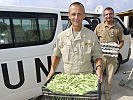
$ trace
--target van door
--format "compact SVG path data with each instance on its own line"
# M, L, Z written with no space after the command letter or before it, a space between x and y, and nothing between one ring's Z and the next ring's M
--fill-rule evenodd
M118 56L118 66L116 72L117 72L120 66L120 64L122 64L128 61L130 57L131 53L131 36L130 32L124 25L124 24L119 17L115 17L115 20L118 24L119 22L119 24L123 29L123 31L124 35L123 33L124 37L124 45L120 50Z

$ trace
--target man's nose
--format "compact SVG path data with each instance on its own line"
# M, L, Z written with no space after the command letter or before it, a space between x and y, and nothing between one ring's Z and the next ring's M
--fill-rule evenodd
M77 13L75 16L76 20L79 16Z

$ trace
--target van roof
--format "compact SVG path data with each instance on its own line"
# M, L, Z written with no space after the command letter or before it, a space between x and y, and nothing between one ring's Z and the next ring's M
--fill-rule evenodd
M68 9L64 9L54 8L50 8L46 7L48 8L44 7L39 7L25 6L20 6L22 7L18 6L0 6L0 11L13 11L26 12L41 12L39 13L48 12L52 12L56 13L59 12L57 13L62 12L60 13L66 15L68 13ZM93 11L85 11L87 16L88 14L91 18L91 15L93 15L93 17L97 15L98 16L102 15L99 13L97 13Z
M0 11L13 11L26 12L41 12L39 13L43 12L41 13L46 12L59 12L59 9L53 8L39 7L23 6L20 7L16 6L0 6ZM45 10L44 11L44 9L45 9Z

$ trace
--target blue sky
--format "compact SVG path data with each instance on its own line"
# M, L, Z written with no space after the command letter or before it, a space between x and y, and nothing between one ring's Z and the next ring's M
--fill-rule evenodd
M101 7L102 5L104 9L105 7L109 6L114 8L115 12L119 12L126 11L130 9L133 9L133 0L0 0L0 5L9 5L22 6L26 6L41 7L47 7L56 8L67 9L72 2L77 1L81 2L85 7L85 9L91 11L95 11L95 8L100 5Z

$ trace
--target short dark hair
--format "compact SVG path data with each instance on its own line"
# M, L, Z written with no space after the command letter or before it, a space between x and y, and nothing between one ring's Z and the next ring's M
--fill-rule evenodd
M114 14L114 9L111 7L107 7L103 10L105 11L106 10L112 10Z
M71 5L70 3L69 10L71 6L74 5L78 5L82 6L82 7L84 11L85 14L85 9L82 3L78 2L73 2Z

